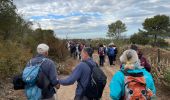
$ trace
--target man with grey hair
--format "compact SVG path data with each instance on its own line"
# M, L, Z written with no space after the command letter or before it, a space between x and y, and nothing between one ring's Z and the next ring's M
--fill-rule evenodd
M74 100L89 100L85 95L84 97L83 92L84 88L82 87L86 87L88 83L90 75L91 75L91 70L89 66L85 63L83 62L86 61L91 64L95 66L96 63L94 62L90 56L91 54L91 49L90 47L86 47L82 50L81 54L82 58L82 62L79 63L73 71L71 75L68 78L59 80L59 83L62 85L71 85L75 83L77 80L78 85L77 86Z
M55 96L54 95L56 92L55 88L54 88L58 83L57 75L56 66L53 61L46 57L48 57L49 46L47 44L41 43L43 44L39 44L37 47L37 52L38 54L34 57L27 63L26 67L29 67L31 61L32 66L33 65L35 65L42 62L42 60L43 62L40 67L45 76L47 76L48 80L49 80L49 84L46 89L42 89L42 100L56 100ZM43 60L45 57L45 61L43 61ZM42 85L44 84L46 83L42 83Z

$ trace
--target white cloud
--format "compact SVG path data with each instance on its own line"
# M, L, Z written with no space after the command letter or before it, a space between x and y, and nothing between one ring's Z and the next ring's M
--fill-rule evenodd
M162 14L170 15L170 1L166 0L14 0L14 2L17 6L18 8L18 12L23 14L26 20L28 20L32 21L36 24L32 27L37 28L39 22L40 26L45 29L49 28L55 30L56 33L61 34L68 33L72 34L85 33L101 33L104 34L100 36L103 36L107 31L107 25L117 20L121 20L126 24L128 28L128 32L127 33L131 34L135 32L139 28L141 28L141 25L145 18L155 16L153 15ZM54 17L49 17L49 15L54 15ZM41 17L39 18L33 18L37 16Z

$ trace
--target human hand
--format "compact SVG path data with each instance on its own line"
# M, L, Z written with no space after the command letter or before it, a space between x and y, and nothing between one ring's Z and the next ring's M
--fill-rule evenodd
M60 88L60 84L58 84L55 86L57 90L58 89Z

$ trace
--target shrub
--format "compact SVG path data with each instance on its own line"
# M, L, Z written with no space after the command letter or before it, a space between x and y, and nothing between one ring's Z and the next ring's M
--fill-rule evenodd
M163 39L158 39L157 42L158 46L161 47L167 47L168 46L168 42L167 42Z
M165 83L164 84L168 87L166 88L170 89L170 83L169 85L170 81L170 70L166 70L164 79Z
M130 37L130 41L134 44L138 44L145 45L149 43L149 37L145 37L141 34L135 34Z
M0 77L2 78L9 77L13 75L22 71L22 70L25 66L27 60L31 58L32 54L29 53L29 50L26 50L20 47L21 46L17 43L14 43L10 41L5 42L7 43L1 43L0 48L1 48L0 51L0 74L1 72Z

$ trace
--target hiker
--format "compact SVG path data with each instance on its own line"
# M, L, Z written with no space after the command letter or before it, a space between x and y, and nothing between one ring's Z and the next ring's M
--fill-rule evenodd
M76 59L76 46L75 42L71 42L70 48L71 58L73 56L74 59Z
M104 66L104 62L105 50L102 44L100 44L98 49L99 61L100 66Z
M79 56L78 54L79 57L79 60L81 60L81 53L84 47L82 43L80 43L78 47L79 52Z
M76 46L76 56L78 60L79 58L80 53L79 50L79 45L81 45L77 43Z
M107 53L107 46L105 45L103 45L105 53L104 58L104 62L105 64L105 60Z
M140 50L139 49L135 44L132 44L130 48L136 51L138 55L138 58L140 59L140 63L142 67L143 66L148 72L151 72L151 65L149 64L147 60L143 55L142 51Z
M89 55L92 55L90 54L91 52L89 47L85 47L82 51L81 56L82 54L82 60L76 67L68 78L64 79L59 79L59 84L67 86L65 85L71 85L75 83L77 80L77 86L74 100L99 100L100 97L101 99L102 92L100 91L103 91L105 85L103 86L104 83L100 84L98 88L98 91L94 91L95 90L97 89L91 90L89 89L91 88L88 88L91 83L92 79L91 78L92 74L93 76L94 74L92 70L97 67L96 64ZM95 94L99 93L100 93L100 95L98 94L96 98L92 98ZM91 96L87 95L87 93L90 93L90 95L93 95ZM99 75L100 73L101 72L96 71L94 72L98 72ZM102 79L101 77L98 78ZM102 81L101 81L99 82L104 82ZM93 91L95 92L93 93L90 92L94 92ZM92 67L93 65L93 69ZM98 83L97 81L96 83Z
M117 53L118 51L116 45L113 45L114 53L113 60L113 64L115 64L116 60Z
M92 58L93 58L94 49L91 44L89 46L91 50L90 49L91 52L89 56Z
M108 48L107 53L109 60L110 66L115 64L112 62L114 61L115 53L115 48L113 47L114 45L114 43L110 43Z
M115 73L110 83L110 96L112 99L113 100L151 100L154 98L156 98L156 91L153 79L150 73L143 68L140 64L140 62L138 58L138 56L135 50L129 49L125 51L124 51L120 58L121 63L123 64L121 70Z
M67 48L69 52L70 50L70 42L69 40L66 44L66 48Z
M55 87L58 83L57 76L56 66L53 61L46 57L48 57L49 46L45 44L39 44L37 47L37 52L38 54L30 60L27 64L25 69L24 69L22 77L23 77L24 83L25 81L27 85L25 87L25 92L28 100L56 100L55 96L56 92ZM29 70L31 67L35 67L31 72L35 71L37 67L36 65L39 65L40 68L38 72L39 77L38 77L41 81L40 80L39 86L43 86L46 85L46 87L41 87L44 89L41 89L39 88L37 83L28 83L27 81L29 77L30 73ZM41 79L39 78L44 77ZM36 74L34 73L33 73L34 75ZM44 75L44 76L40 76L42 75ZM45 77L46 79L46 80L44 79ZM41 75L40 74L41 71ZM34 85L31 85L32 84Z

